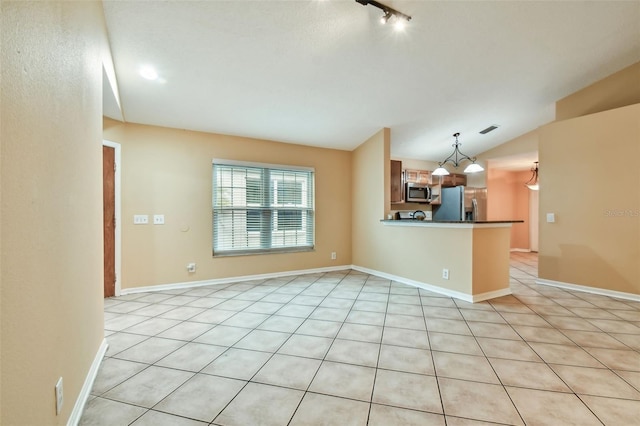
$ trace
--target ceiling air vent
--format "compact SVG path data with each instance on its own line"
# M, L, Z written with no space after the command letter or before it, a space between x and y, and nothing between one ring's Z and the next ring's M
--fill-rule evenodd
M498 128L498 126L496 125L492 125L479 132L481 134L486 134Z

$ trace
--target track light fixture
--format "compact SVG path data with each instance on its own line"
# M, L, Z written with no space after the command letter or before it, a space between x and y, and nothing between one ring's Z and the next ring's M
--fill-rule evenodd
M471 162L464 170L464 173L475 173L479 172L484 171L484 168L475 162L477 158L473 157L470 157L462 153L459 149L461 143L458 142L458 137L461 133L456 133L453 135L455 138L455 142L452 146L454 147L454 151L443 161L439 163L439 167L431 173L433 175L438 176L442 176L449 175L449 172L443 167L447 162L451 162L455 168L458 168L460 164L463 160L467 160Z
M405 24L411 20L411 16L402 13L396 10L377 1L373 0L354 0L364 6L371 5L380 9L385 13L380 19L381 24L385 24L394 16L396 21L395 26L398 30L404 28Z

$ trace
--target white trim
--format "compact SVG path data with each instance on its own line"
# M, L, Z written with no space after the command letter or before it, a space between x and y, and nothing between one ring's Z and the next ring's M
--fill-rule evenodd
M544 279L536 279L536 284L544 285L589 293L607 296L622 299L640 302L640 295L612 290L575 284L567 283Z
M83 385L67 423L67 426L74 426L78 425L82 415L91 390L108 347L107 339L103 339L90 368Z
M528 253L532 251L530 249L518 248L512 248L511 247L510 252L521 252Z
M353 269L352 265L339 265L341 266L319 268L293 271L287 271L272 273L240 276L198 281L165 284L141 287L135 287L122 290L122 295L138 293L189 288L213 285L218 285L246 281L275 278L285 276L300 275L338 271L349 269Z
M495 228L512 227L512 222L486 223L482 223L462 222L458 223L446 222L421 221L399 220L380 220L381 223L386 226L413 227L443 228L471 229L482 228Z
M214 158L211 164L220 165L233 166L244 167L261 168L278 169L291 170L304 171L315 172L315 168L306 166L284 165L266 163L254 162L239 161L235 160L219 159Z
M115 289L115 296L121 296L121 284L122 280L121 267L121 241L123 222L121 212L121 172L122 168L121 161L121 144L107 140L103 140L103 146L114 148L115 152L115 161L116 167L114 179L115 205L115 219L116 223L115 232L115 272L116 276Z
M492 292L475 295L468 294L425 283L375 270L354 265L352 265L352 269L398 282L426 290L465 301L471 303L477 302L491 298L511 294L510 288L505 289Z

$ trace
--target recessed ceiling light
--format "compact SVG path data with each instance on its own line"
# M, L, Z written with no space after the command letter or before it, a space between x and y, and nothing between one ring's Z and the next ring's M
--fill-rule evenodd
M140 68L140 75L144 78L148 80L154 80L158 79L158 74L156 70L152 67L148 66L144 66Z

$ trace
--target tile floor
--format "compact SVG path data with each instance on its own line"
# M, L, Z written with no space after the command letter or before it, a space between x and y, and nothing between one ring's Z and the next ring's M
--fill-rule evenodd
M471 425L489 424L528 425L637 425L640 417L640 303L534 284L538 262L535 254L512 254L511 277L512 295L481 303L471 304L355 271L345 271L124 296L105 300L105 328L109 347L80 423L84 425L379 425Z

